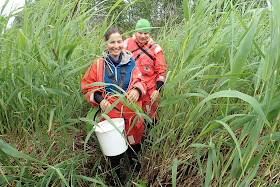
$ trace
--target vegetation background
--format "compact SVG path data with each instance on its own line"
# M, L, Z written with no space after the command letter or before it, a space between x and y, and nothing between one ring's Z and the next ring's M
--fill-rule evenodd
M280 116L279 80L280 54L279 50L280 24L280 0L182 0L127 1L61 0L27 0L24 8L16 16L15 22L11 28L6 27L8 19L13 13L5 17L0 11L0 174L0 186L106 186L111 175L106 159L101 150L90 126L96 123L91 120L95 110L85 101L80 89L80 81L86 70L95 59L99 58L104 47L103 35L108 27L119 26L129 38L133 33L135 22L140 18L149 19L154 27L151 35L163 48L168 68L168 76L162 95L158 112L159 124L145 131L141 156L142 167L140 173L125 173L126 179L125 186L279 186L280 176L279 148L280 144L279 122Z

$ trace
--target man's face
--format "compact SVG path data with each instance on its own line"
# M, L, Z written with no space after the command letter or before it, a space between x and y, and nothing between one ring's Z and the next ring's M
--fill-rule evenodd
M149 33L142 31L137 31L135 34L136 39L142 44L148 41L149 41L150 35Z

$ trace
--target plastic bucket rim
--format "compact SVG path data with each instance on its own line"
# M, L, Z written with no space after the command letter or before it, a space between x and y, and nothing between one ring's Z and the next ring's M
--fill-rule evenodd
M97 127L97 125L96 125L92 128L94 128L96 133L106 133L111 131L118 130L107 120L106 120L99 122ZM123 118L111 118L111 119L114 123L115 125L118 129L125 126L125 123ZM116 120L120 120L120 123L115 123ZM107 124L106 125L105 127L103 123ZM103 129L106 128L108 129Z

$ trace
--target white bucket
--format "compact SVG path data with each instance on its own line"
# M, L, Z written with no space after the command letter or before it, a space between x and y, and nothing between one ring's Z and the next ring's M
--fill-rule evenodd
M101 148L103 152L106 156L115 156L121 154L127 150L128 146L126 142L125 127L124 119L122 118L113 118L112 120L117 128L119 129L119 131L112 125L106 120L98 123L99 126L95 126L95 132L97 136L99 142L101 146ZM122 134L119 133L121 132Z

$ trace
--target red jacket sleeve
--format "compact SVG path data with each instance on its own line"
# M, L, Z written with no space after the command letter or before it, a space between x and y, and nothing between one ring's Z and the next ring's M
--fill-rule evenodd
M167 66L165 62L164 55L164 54L160 46L158 45L157 45L154 50L155 58L155 72L157 76L156 77L156 81L160 81L165 82Z
M132 81L130 85L131 85L129 89L130 90L132 88L138 88L142 93L141 97L144 97L142 96L146 95L147 86L146 85L143 80L142 75L138 67L136 66L134 70L132 72Z
M99 62L99 60L96 60L88 69L81 82L81 89L83 94L87 95L86 100L93 106L99 105L94 99L94 93L95 91L99 91L103 92L103 87L101 86L88 86L96 82L103 82L103 80L101 80L103 76L102 73L102 67L103 67L102 63Z

